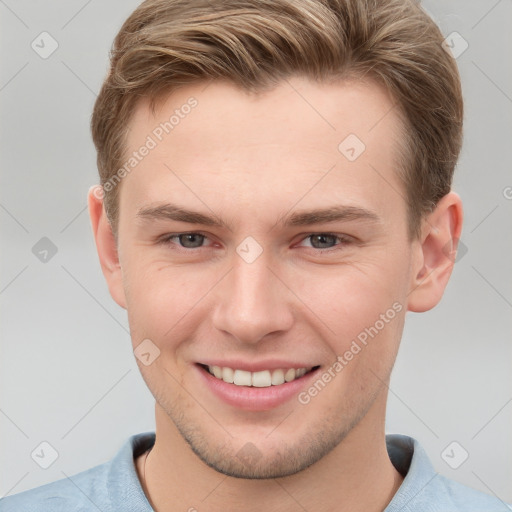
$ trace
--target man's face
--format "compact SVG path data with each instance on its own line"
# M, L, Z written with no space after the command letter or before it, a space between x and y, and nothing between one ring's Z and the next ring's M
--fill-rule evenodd
M400 125L389 97L377 85L352 82L322 85L296 77L261 95L253 97L226 83L197 84L173 93L153 114L146 103L140 103L130 124L128 156L152 138L156 144L121 183L118 242L125 296L119 302L127 308L134 349L144 340L151 356L161 353L150 365L139 364L143 376L157 402L157 432L181 433L199 458L222 473L249 478L277 477L295 473L322 459L349 434L381 430L385 405L386 387L401 335L418 243L408 241L405 193L397 175L397 149ZM168 134L155 129L174 114L180 117ZM193 211L216 222L184 216L176 220L177 209ZM335 220L303 214L310 211L342 213ZM182 108L192 96L198 103L192 108Z

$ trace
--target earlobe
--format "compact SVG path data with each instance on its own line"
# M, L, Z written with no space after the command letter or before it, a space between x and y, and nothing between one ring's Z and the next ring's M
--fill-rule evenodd
M107 283L110 293L113 298L121 307L126 308L126 303L123 284L122 274L117 245L111 226L109 222L103 205L102 192L101 188L94 186L89 190L88 197L88 204L91 223L101 267ZM100 189L101 193L97 193Z
M453 268L458 243L462 228L463 214L461 198L455 193L451 191L441 199L433 212L423 220L421 238L418 244L408 298L408 311L423 312L431 309L438 304L442 297Z

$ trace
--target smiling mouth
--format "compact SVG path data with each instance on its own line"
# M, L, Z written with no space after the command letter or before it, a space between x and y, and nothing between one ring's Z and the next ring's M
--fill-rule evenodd
M210 366L199 364L202 368L216 378L230 384L248 387L263 387L278 386L298 379L319 368L319 366L305 368L290 368L270 370L265 370L254 372L226 367L214 366Z

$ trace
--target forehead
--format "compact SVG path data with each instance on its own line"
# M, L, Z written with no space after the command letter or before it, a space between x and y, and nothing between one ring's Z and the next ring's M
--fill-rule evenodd
M162 101L153 113L147 100L139 103L130 122L127 143L127 157L149 142L151 149L125 181L131 204L141 205L167 196L176 199L177 190L197 202L198 198L207 197L214 201L223 201L223 208L236 197L270 205L285 201L288 207L309 189L315 188L303 201L313 200L315 193L329 193L335 199L358 203L365 200L361 187L362 182L373 199L384 204L390 194L396 202L396 190L401 187L396 175L397 142L401 135L401 124L388 93L373 82L345 81L330 83L318 83L298 77L282 82L272 90L257 94L250 94L226 82L199 83L177 90ZM393 186L383 194L383 186L390 180ZM218 193L212 198L212 188Z
M144 99L138 102L129 124L128 146L135 146L145 136L154 132L157 139L171 134L176 144L189 136L191 131L197 132L197 143L205 142L206 135L213 142L224 141L225 145L239 143L241 136L250 135L252 140L264 142L273 138L277 142L296 141L299 134L309 131L330 133L335 140L348 131L358 134L369 142L374 139L370 134L377 125L381 125L376 135L381 135L398 123L397 110L392 108L394 103L388 92L374 82L353 79L328 82L315 82L303 77L293 77L266 91L253 93L244 90L227 81L202 82L178 89L164 98L160 98L153 113L148 100ZM293 126L293 130L283 132L279 124L292 122L300 116L304 123ZM159 123L169 123L166 129L159 130ZM188 139L187 146L195 141ZM319 142L308 134L312 141Z

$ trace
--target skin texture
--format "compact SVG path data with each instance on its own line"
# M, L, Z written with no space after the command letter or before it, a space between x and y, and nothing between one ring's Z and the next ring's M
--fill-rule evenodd
M299 504L309 510L383 510L402 481L386 454L384 427L387 387L401 337L406 311L426 312L440 301L453 266L453 255L447 252L461 235L462 201L451 191L423 222L420 239L409 240L404 189L396 174L396 145L402 127L388 95L374 83L353 81L321 84L296 76L264 94L250 95L225 82L190 85L169 95L154 113L141 101L131 121L126 154L139 148L154 129L192 96L199 103L121 182L119 229L116 243L100 199L90 190L89 208L101 265L113 299L128 312L133 348L149 338L161 353L148 367L137 361L143 376L156 401L156 442L145 463L137 460L147 498L158 512L181 509L224 510L239 506L247 510L296 510ZM374 325L395 304L400 310L309 403L303 404L295 397L269 410L251 411L231 406L212 393L199 374L197 363L219 359L249 361L292 361L327 371L364 329ZM370 211L374 218L354 218L305 226L281 226L279 220L296 212L341 205ZM170 202L223 220L225 227L140 217L139 211ZM337 148L349 134L355 134L367 147L352 163ZM235 250L250 235L264 251L250 264ZM163 243L164 235L197 231L206 238L173 238ZM335 234L319 247L309 235L321 233ZM254 447L249 459L236 456L246 446Z

